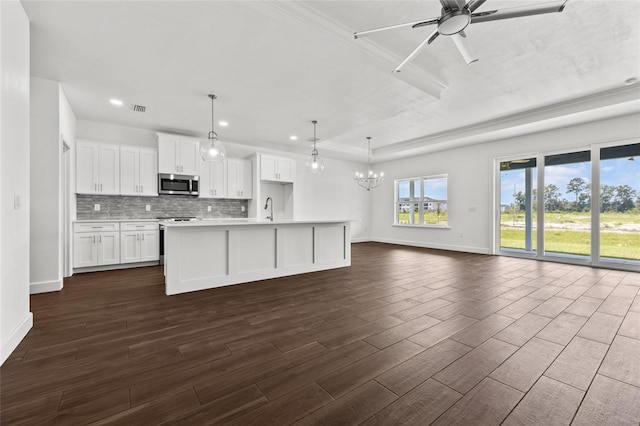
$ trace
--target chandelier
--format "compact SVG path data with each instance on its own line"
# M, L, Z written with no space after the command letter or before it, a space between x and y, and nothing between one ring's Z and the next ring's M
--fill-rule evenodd
M374 172L371 167L371 137L367 137L368 143L368 172L366 175L362 173L356 172L355 179L356 183L368 191L370 191L384 181L384 173L380 172L379 174Z

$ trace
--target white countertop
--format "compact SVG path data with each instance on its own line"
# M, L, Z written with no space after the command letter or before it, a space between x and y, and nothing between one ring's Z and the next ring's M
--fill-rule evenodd
M302 224L320 224L339 223L350 222L353 220L345 219L329 219L307 220L279 220L269 221L243 218L241 219L209 219L205 218L200 220L192 221L160 221L166 227L192 227L215 226L236 226L259 225L279 225Z

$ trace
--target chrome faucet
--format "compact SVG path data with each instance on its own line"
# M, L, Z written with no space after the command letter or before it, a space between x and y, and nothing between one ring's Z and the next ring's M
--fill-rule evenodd
M273 221L273 201L271 197L267 197L264 209L266 210L269 206L269 205L271 206L270 215L265 218L268 219L271 221ZM269 204L270 200L272 202Z

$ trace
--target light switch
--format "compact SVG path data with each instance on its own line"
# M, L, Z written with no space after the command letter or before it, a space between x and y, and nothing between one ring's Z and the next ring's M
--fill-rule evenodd
M20 209L21 207L21 202L20 195L18 194L14 194L14 209Z
M100 204L94 204L94 211L100 211Z

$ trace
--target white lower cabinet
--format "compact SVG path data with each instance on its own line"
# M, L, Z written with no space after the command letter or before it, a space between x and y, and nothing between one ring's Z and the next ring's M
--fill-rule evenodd
M92 223L78 223L74 224L74 267L77 268L117 264L120 264L120 235L118 223L104 222L94 222Z
M74 222L74 268L81 268L120 264L155 261L159 260L159 235L158 224L155 220L151 222Z
M121 263L129 263L153 261L159 260L159 232L157 222L142 223L136 222L123 222L121 225L120 239Z

